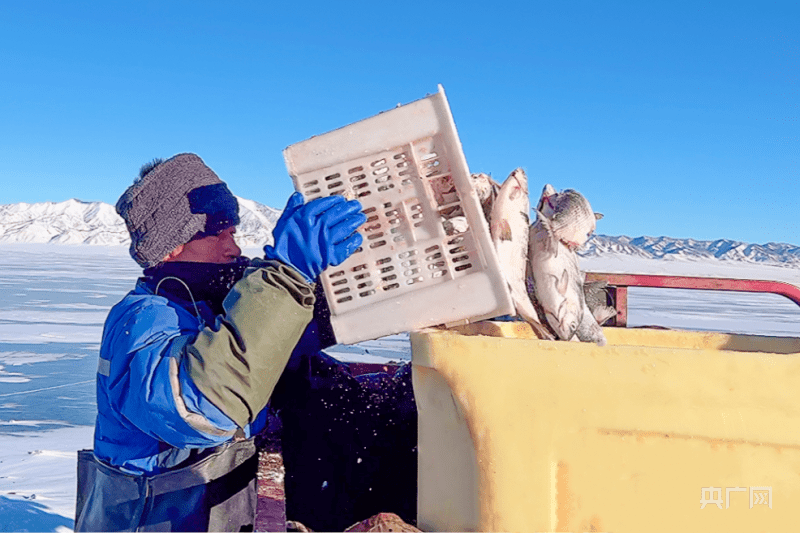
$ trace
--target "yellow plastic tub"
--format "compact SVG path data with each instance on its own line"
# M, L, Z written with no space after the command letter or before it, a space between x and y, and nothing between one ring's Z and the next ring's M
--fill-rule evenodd
M482 322L450 330L427 329L411 334L414 388L419 412L418 522L421 529L435 531L574 531L652 532L697 531L742 532L793 530L800 524L800 339L673 331L605 328L608 345L536 340L525 323Z

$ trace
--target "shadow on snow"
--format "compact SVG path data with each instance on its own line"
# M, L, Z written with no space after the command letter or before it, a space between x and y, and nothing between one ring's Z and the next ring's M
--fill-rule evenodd
M0 531L56 531L60 526L71 530L74 526L74 520L51 512L43 505L35 501L25 499L21 500L0 496Z

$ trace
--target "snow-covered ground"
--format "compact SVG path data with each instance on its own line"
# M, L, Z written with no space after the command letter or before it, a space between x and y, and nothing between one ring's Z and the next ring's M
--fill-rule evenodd
M4 244L0 246L0 531L69 531L73 526L75 491L76 450L91 447L94 416L94 379L102 325L109 308L130 289L141 270L129 257L124 246L66 246L22 244ZM659 325L676 328L800 336L800 307L781 296L682 290L630 288L629 296L629 325ZM716 261L659 260L608 256L581 259L582 269L591 271L677 274L784 280L800 285L800 269ZM349 361L409 360L410 349L407 335L397 335L348 347L335 347L332 354Z

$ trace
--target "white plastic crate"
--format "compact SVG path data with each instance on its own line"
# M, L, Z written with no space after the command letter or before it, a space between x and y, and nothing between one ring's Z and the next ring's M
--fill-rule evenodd
M344 264L328 268L320 278L331 310L331 321L338 343L347 344L440 324L461 324L514 313L514 307L502 274L470 175L444 91L440 84L438 93L311 139L287 147L283 155L296 189L308 200L336 194L359 199L369 220L359 228L364 244Z

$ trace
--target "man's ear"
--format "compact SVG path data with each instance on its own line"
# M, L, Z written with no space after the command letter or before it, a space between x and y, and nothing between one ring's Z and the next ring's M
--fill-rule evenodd
M173 260L179 255L181 254L183 250L185 245L181 244L172 251L166 256L164 258L161 262L167 262Z

